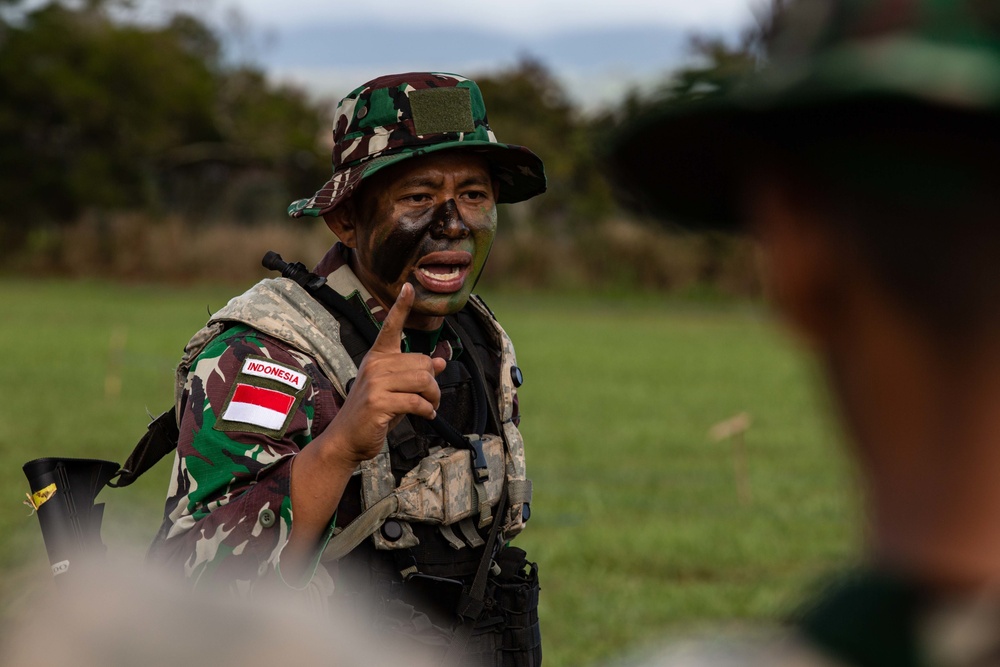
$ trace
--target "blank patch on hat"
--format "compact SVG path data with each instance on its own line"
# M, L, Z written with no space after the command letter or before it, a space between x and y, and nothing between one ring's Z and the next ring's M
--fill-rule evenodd
M469 88L461 87L453 88L430 88L413 90L408 94L413 120L415 134L420 135L447 133L474 132L475 128Z

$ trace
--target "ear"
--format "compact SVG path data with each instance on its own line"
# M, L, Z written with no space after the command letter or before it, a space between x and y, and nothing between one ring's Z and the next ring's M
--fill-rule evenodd
M820 217L824 214L792 193L788 184L776 179L762 179L756 183L748 202L752 227L756 232L763 250L765 282L777 310L810 345L821 348L827 345L844 315L847 284L845 272L850 261L845 255L839 236L832 232L833 225Z
M348 199L333 210L328 212L323 215L326 224L344 245L350 248L356 248L356 224L354 212L355 208L352 201Z

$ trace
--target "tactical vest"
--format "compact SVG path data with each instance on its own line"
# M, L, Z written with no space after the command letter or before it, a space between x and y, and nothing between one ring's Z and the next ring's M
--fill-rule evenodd
M360 503L351 522L338 528L324 552L323 561L344 559L366 540L378 551L414 555L412 563L396 558L397 570L415 569L436 574L434 567L452 568L455 562L476 563L483 541L481 531L489 526L506 481L507 504L500 515L502 540L507 540L522 531L531 497L531 482L526 478L523 439L512 419L515 383L520 377L511 341L484 303L474 295L460 314L447 318L461 337L467 355L476 355L470 375L476 374L476 366L492 364L494 372L482 373L493 423L486 422L494 432L470 433L466 437L480 439L488 475L474 473L472 451L433 441L415 419L404 419L385 441L379 455L359 465L341 507L351 504L351 489L360 492ZM358 345L350 323L331 314L324 306L291 279L265 279L218 311L189 342L177 370L175 392L177 415L181 415L180 402L190 369L205 347L229 326L243 323L312 357L342 397L346 397L366 348ZM426 454L406 464L406 451L421 451L415 440L425 442ZM430 546L430 542L447 545L445 550ZM344 342L354 348L352 356Z

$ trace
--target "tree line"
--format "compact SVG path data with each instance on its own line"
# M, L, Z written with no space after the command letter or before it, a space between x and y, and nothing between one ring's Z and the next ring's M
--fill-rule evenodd
M115 20L110 6L127 0L87 0L70 6L54 0L34 9L11 12L22 0L0 0L0 219L0 253L13 253L24 247L34 226L60 227L93 212L126 211L152 216L178 216L203 224L222 219L243 224L279 219L290 200L311 194L329 175L329 137L333 100L313 100L302 90L270 81L259 68L225 61L220 36L193 14L178 13L161 25L141 25ZM664 100L680 103L717 93L758 61L762 30L755 27L733 46L720 39L693 38L692 49L698 64L673 73L652 93L631 92L615 108L596 115L582 115L544 64L527 57L511 69L476 77L487 101L492 126L505 142L528 145L544 159L550 183L547 195L504 214L513 233L529 229L556 236L574 236L617 214L613 197L601 173L598 148L612 126Z

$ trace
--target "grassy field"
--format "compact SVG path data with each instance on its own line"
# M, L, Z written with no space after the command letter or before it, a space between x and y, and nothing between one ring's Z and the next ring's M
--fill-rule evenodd
M779 619L800 601L803 591L853 559L858 550L856 491L808 365L757 307L735 304L704 305L637 297L623 299L497 294L488 299L514 339L525 378L521 400L530 474L536 487L531 523L518 542L540 563L546 666L592 665L657 638L718 628L744 628ZM21 503L27 487L19 466L30 458L55 455L123 459L154 414L168 407L172 399L172 370L188 337L236 290L232 288L178 288L7 280L0 283L0 350L0 479L5 490L0 508L0 592L8 598L5 615L16 614L17 591L51 585L37 521ZM133 488L106 491L105 542L123 552L148 541L157 527L169 468L164 462ZM744 410L753 418L746 437L748 498L738 492L732 444L708 439L710 425Z

